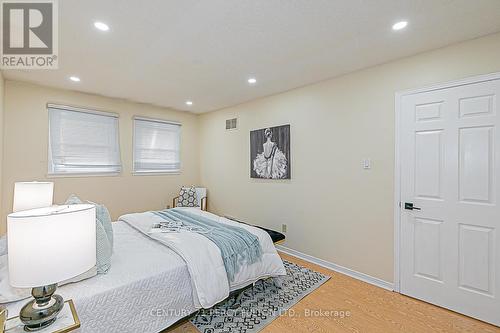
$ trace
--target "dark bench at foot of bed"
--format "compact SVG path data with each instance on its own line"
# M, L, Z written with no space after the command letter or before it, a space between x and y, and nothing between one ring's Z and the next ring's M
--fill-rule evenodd
M284 240L286 238L284 234L276 231L265 228L258 226L254 226L261 229L267 232L270 236L274 244Z
M262 227L254 225L251 226L253 226L263 230L267 232L270 236L274 244L282 241L285 240L286 236L282 233L269 229ZM233 221L240 223L251 225L251 224L238 220L232 217L226 216L225 217Z

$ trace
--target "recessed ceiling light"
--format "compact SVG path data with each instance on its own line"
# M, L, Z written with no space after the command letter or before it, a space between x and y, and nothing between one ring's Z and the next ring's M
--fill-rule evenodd
M189 105L193 105L193 102L188 100L188 101L185 102L185 104L191 106Z
M408 24L408 22L406 21L402 21L395 23L392 27L392 29L396 31L399 30L404 29Z
M256 84L257 81L256 78L252 77L248 79L247 82L252 85L252 84Z
M97 21L95 22L94 23L95 28L96 28L102 31L107 31L109 30L109 26L106 24L102 22Z
M70 76L70 77L69 79L74 82L79 82L81 81L79 77L75 76Z

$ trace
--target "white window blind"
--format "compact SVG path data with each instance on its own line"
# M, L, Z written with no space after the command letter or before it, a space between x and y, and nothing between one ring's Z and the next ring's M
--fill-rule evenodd
M134 172L139 173L147 173L176 172L180 171L180 134L181 124L158 120L136 117L134 120Z
M93 111L64 106L48 105L49 119L49 174L74 174L119 173L121 169L118 126L118 118L116 114Z

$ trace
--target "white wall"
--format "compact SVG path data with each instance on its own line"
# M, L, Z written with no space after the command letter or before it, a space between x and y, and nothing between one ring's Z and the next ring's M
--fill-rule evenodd
M5 233L5 216L11 211L14 182L19 181L44 180L50 179L55 182L55 203L63 203L70 194L75 193L84 199L106 204L114 220L125 213L165 208L178 193L181 186L199 183L198 117L193 114L117 99L39 86L23 82L5 81L4 147L2 198L2 222L0 226L0 234ZM119 113L120 142L123 171L119 176L103 177L85 177L47 178L48 114L46 106L47 102L78 106ZM164 175L136 176L132 174L133 117L136 115L182 122L181 139L181 157L182 169L180 175Z
M500 33L352 73L334 79L200 116L122 100L38 86L26 83L5 81L5 98L0 85L0 117L3 121L3 161L0 172L2 184L0 235L5 232L5 216L12 206L13 185L15 181L47 179L47 102L97 108L120 113L120 139L124 172L118 177L55 178L55 202L61 202L73 192L85 198L106 204L115 218L124 213L166 207L181 185L201 183L209 188L209 208L214 211L280 230L282 222L289 225L285 246L388 281L393 281L393 215L394 153L394 92L485 73L500 71ZM168 176L132 176L132 115L155 117L182 122L182 174ZM250 179L249 130L283 124L291 124L292 180L272 181ZM239 130L225 132L225 119L239 117ZM373 170L362 170L362 158L372 158Z
M209 208L217 213L231 215L249 222L277 229L284 223L288 224L287 242L285 246L387 281L393 281L393 201L394 171L394 93L398 91L500 70L500 33L421 54L273 96L207 114L201 116L200 154L202 183L209 188ZM288 181L271 181L250 179L249 130L283 124L291 124L292 179ZM225 119L239 117L239 130L225 131ZM374 164L372 170L362 170L363 158L371 158Z

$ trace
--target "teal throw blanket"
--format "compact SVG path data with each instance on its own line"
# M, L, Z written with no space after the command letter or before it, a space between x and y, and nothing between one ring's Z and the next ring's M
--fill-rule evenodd
M195 214L185 210L173 208L167 210L152 212L161 217L166 221L171 222L180 222L186 227L191 227L217 245L220 250L229 281L234 281L234 275L240 271L242 264L252 264L261 260L262 254L262 249L258 237L242 228L228 225L221 223L209 218Z

